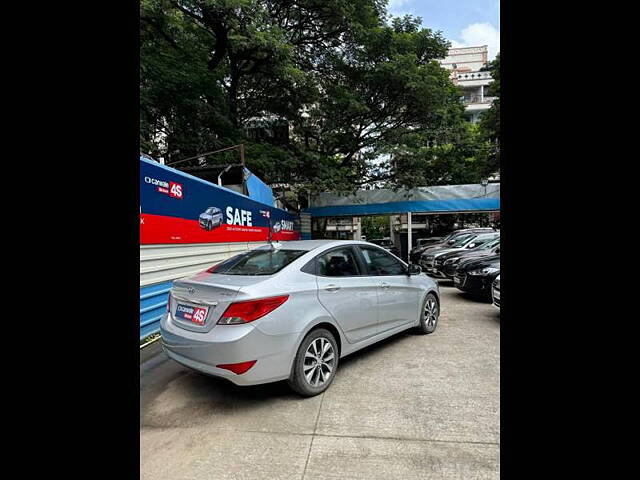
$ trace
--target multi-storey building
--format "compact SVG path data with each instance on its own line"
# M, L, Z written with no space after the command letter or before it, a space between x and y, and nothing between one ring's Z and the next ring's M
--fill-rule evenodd
M314 218L312 221L312 238L329 239L354 240L360 240L362 235L361 219L358 217L329 217L325 218Z
M488 86L493 81L490 72L481 70L488 65L488 46L454 48L450 49L446 58L440 62L443 67L451 71L451 80L462 89L464 96L465 110L471 122L477 122L483 112L489 109L494 98L488 95Z

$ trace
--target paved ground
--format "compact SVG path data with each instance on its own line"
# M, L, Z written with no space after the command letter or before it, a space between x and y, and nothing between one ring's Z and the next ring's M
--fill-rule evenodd
M499 479L499 400L500 322L499 311L493 305L468 298L447 282L441 282L442 312L436 333L425 336L403 333L342 360L332 386L322 395L307 399L292 394L284 383L242 388L200 375L179 365L160 353L140 365L140 416L141 478L158 480L225 479L440 479Z

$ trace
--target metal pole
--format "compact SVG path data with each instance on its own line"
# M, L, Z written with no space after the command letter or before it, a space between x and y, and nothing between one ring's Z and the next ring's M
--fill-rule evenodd
M390 215L389 218L389 223L390 237L395 246L397 247L395 240L396 240L394 229L394 215Z
M218 176L218 185L221 186L222 186L222 182L221 178L223 174L227 172L232 166L233 165L228 165Z
M237 149L241 149L241 157L243 165L244 163L244 155L243 144L238 144L240 145L236 145L209 152L208 152L174 162L170 162L166 164L167 166L172 165L176 165L176 164L192 160L198 158L205 157L214 154L230 150Z
M410 212L407 212L407 263L410 263L410 252L412 248L412 212L408 211Z

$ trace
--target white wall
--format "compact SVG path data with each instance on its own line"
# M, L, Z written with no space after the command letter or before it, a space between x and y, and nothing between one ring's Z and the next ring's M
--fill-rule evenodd
M230 243L173 244L140 245L140 287L168 281L197 273L219 262L237 254L266 244L266 242L236 242Z

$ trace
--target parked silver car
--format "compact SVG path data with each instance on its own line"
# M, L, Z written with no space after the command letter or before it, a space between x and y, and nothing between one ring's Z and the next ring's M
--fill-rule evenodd
M408 265L382 248L367 242L331 240L306 240L266 246L235 256L201 273L174 282L167 310L161 321L162 345L169 357L184 365L208 374L228 379L239 385L251 385L287 379L294 390L303 395L312 396L323 392L333 381L340 358L406 329L416 327L420 333L429 334L436 329L440 308L439 288L436 282L421 272L418 265Z

